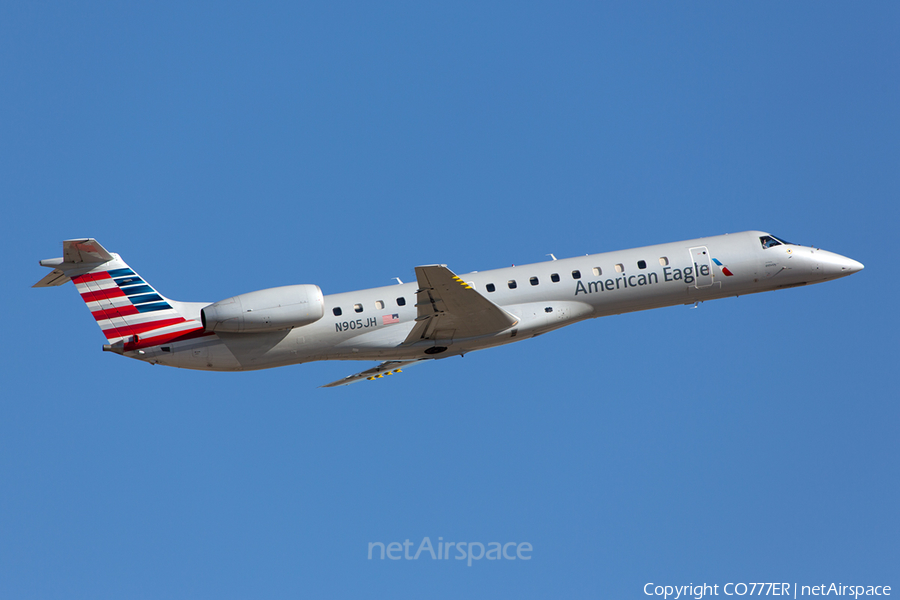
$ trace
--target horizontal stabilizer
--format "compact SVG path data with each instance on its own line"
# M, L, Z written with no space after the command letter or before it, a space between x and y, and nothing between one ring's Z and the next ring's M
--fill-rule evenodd
M87 238L85 239L78 239L66 240L63 242L64 258L65 263L103 263L114 259L114 257L101 245L94 238Z
M115 259L108 251L93 238L81 238L77 239L65 240L63 244L64 257L51 259L45 259L40 261L41 266L53 268L53 272L43 278L31 287L49 287L62 285L70 281L73 276L87 272L100 265Z
M432 359L417 359L413 360L396 360L386 361L375 367L322 386L324 388L341 386L364 380L375 380L387 375L397 374L401 373L403 368Z
M55 269L31 287L49 287L62 285L72 280L61 269Z

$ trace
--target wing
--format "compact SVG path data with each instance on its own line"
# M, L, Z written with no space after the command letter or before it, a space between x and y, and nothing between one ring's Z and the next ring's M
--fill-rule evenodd
M492 334L508 329L518 323L517 319L483 296L443 265L428 265L415 268L419 288L417 292L417 314L416 323L403 344L408 345L425 340L441 340L477 337Z
M401 373L403 368L422 362L434 359L416 359L414 360L396 360L386 361L373 368L361 372L330 383L322 386L324 388L341 386L363 380L372 380L384 377L382 376Z

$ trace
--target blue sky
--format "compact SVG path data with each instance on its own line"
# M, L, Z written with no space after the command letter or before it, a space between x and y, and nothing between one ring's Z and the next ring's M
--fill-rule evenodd
M900 190L900 10L894 3L389 4L385 5L29 3L0 5L0 175L7 260L0 430L0 596L9 598L568 597L640 598L643 585L769 581L900 586L896 279L891 268ZM398 377L326 391L317 387L372 364L318 363L243 374L190 372L151 366L100 351L104 339L72 287L30 289L47 272L36 261L61 255L61 239L94 236L170 298L211 302L243 292L292 283L318 283L326 294L412 280L416 264L444 263L459 273L756 228L853 257L867 265L861 274L824 285L594 320L519 344L417 367ZM368 561L367 544L424 538L473 542L530 542L531 561Z

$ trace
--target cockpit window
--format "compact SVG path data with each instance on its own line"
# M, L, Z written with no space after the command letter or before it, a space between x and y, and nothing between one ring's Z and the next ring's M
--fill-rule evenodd
M792 245L791 243L775 237L770 235L760 236L760 241L763 248L765 249L780 245Z

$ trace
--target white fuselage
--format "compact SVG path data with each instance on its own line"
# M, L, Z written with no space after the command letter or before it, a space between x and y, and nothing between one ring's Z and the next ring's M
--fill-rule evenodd
M124 355L155 363L185 368L227 371L259 369L320 360L402 360L453 356L529 338L585 319L761 292L836 279L862 269L862 264L829 251L783 243L765 249L760 241L768 233L751 231L459 275L465 283L519 320L512 328L491 335L461 339L440 339L403 345L417 318L415 282L324 296L325 316L303 327L263 333L213 333L202 337L129 352ZM187 318L199 319L199 312L208 303L174 303ZM425 351L436 347L447 349L437 356Z

